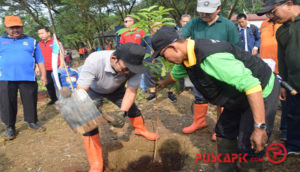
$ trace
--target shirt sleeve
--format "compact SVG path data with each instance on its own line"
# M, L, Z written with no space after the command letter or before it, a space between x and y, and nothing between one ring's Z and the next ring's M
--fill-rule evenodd
M42 54L41 49L38 43L37 42L36 47L34 54L36 61L36 63L44 63L44 59Z
M187 77L187 72L184 66L182 65L184 64L175 64L172 69L170 73L171 76L174 81L176 81L180 79L185 77L186 75Z
M228 33L228 42L229 42L237 46L241 47L241 43L240 38L238 31L238 30L235 25L232 22L228 24L228 30L227 35Z
M79 77L77 84L81 87L85 88L89 88L92 84L92 83L95 79L97 75L96 76L97 70L97 63L95 63L94 57L92 53L86 60L80 72Z
M255 42L254 46L258 48L260 47L261 41L261 36L259 28L255 26L256 32L255 38Z
M260 81L255 77L251 73L250 69L246 68L243 63L235 58L232 54L228 53L216 53L206 57L200 65L204 72L218 80L233 86L238 90L241 92L245 92L258 85L260 85Z
M134 88L139 88L140 83L141 79L141 74L133 74L129 77L128 82L128 86Z
M124 44L125 43L124 36L124 34L127 32L123 33L122 33L120 37L120 44Z
M193 20L190 20L189 22L184 25L184 26L181 30L181 34L183 38L187 38L191 37L191 33L193 24Z

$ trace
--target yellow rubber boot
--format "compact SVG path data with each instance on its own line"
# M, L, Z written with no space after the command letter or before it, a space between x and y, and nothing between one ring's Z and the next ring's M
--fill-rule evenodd
M196 130L207 126L205 119L208 107L208 104L194 104L194 118L193 122L190 126L186 127L182 130L182 132L188 134L188 133L192 133Z
M151 132L148 131L145 126L143 120L142 116L137 116L139 117L129 118L129 119L131 123L135 129L135 134L144 136L147 139L153 141L159 138L160 136L155 133Z
M84 143L90 166L90 168L89 172L103 172L103 165L102 148L101 146L99 134L96 134L92 136L85 136L83 137L84 141Z

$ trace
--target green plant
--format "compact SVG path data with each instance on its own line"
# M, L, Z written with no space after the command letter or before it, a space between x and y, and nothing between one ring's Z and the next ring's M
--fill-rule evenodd
M161 6L157 6L155 5L148 8L145 8L140 10L135 14L127 15L136 19L137 21L129 28L123 28L121 29L116 33L120 35L125 32L128 32L124 35L126 36L135 32L137 27L137 31L141 30L145 30L145 34L142 39L147 43L144 38L150 36L148 37L152 37L155 33L154 31L158 29L163 26L176 26L175 22L173 18L168 17L170 11L174 9L170 8L165 8ZM174 65L163 59L162 58L158 63L153 63L147 67L149 67L151 72L155 75L155 81L157 81L166 77L169 72L170 72L173 66ZM146 52L145 58L149 57L151 55L147 53ZM176 86L176 91L180 89ZM167 87L170 89L171 87L172 86ZM147 46L151 47L150 45Z

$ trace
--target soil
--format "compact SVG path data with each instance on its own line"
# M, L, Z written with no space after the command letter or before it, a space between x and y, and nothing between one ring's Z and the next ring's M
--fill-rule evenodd
M216 121L216 115L215 106L210 105L206 119L208 127L198 130L191 134L183 134L181 130L185 127L191 125L193 117L191 107L193 100L192 92L186 91L177 96L177 102L171 103L167 98L167 92L158 93L158 98L152 102L148 102L144 99L149 95L139 92L136 99L136 103L142 112L147 129L156 133L157 128L160 138L157 142L149 141L142 137L134 134L134 129L127 118L125 126L121 129L111 127L103 118L99 127L103 154L105 172L165 172L172 171L181 172L212 171L216 168L214 163L195 162L195 157L197 153L216 153L216 143L210 140ZM84 149L82 135L73 132L65 121L60 115L54 105L48 106L46 105L49 99L46 91L40 91L38 97L38 113L39 123L47 128L46 132L38 132L28 129L27 125L23 120L23 112L21 103L19 103L16 126L17 132L17 139L10 141L4 141L5 126L0 122L0 172L87 172L89 168L88 160ZM265 158L264 161L264 171L271 172L275 171L282 172L288 172L299 171L300 165L300 157L294 156L288 156L284 162L276 165L271 163ZM281 111L278 109L273 133L269 143L278 142L282 143L279 138L280 134L279 128ZM103 109L106 111L112 111L116 110L116 106L106 100ZM80 60L73 60L73 67L84 63Z
M193 96L189 91L185 91L179 95L177 95L178 101L174 103L169 102L166 92L159 94L157 100L152 102L147 102L144 97L148 96L140 91L136 101L143 114L146 126L150 131L156 131L157 117L158 119L158 132L161 137L157 142L157 146L155 146L155 142L146 140L142 137L134 134L134 129L127 119L125 125L122 129L112 128L104 119L99 127L101 134L101 141L103 149L104 164L106 172L151 172L180 171L184 172L205 171L212 171L216 168L214 163L195 162L195 157L196 153L214 153L216 149L216 143L210 140L216 120L215 106L210 105L207 119L208 127L197 131L192 134L182 134L181 129L192 123L192 114L191 107ZM17 139L10 141L4 141L4 126L0 124L0 172L23 172L27 171L40 172L86 172L89 168L87 157L83 145L82 136L73 132L64 120L59 114L54 105L48 107L46 104L49 100L44 92L39 94L38 109L39 123L46 127L47 131L42 133L29 130L26 124L23 120L21 103L19 108L16 126L18 132ZM289 156L282 164L275 165L264 159L264 171L298 171L300 162L300 157L293 156ZM280 142L279 135L280 110L278 110L273 134L269 143L276 142ZM103 108L110 111L117 109L114 105L106 102Z

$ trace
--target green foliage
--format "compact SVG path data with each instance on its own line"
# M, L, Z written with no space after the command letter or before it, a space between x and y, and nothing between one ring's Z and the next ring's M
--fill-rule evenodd
M167 25L171 25L175 26L175 24L174 19L169 17L169 11L174 10L171 8L167 8L160 6L159 7L155 5L148 8L146 8L139 10L136 14L132 14L128 15L136 19L137 21L129 28L125 28L121 29L116 33L119 34L119 35L127 31L130 31L126 34L131 34L134 30L134 28L136 28L144 30L146 34L145 33L144 37L154 35L153 30L160 27ZM157 22L161 22L161 24L156 24Z

